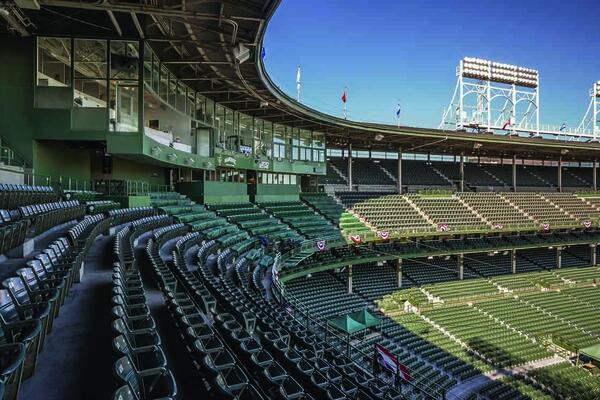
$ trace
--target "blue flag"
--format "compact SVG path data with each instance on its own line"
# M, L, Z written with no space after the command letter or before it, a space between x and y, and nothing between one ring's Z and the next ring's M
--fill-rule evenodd
M560 127L559 130L561 132L565 131L567 127L566 122L563 122Z
M401 112L401 107L399 103L398 106L396 113L396 115L399 119Z

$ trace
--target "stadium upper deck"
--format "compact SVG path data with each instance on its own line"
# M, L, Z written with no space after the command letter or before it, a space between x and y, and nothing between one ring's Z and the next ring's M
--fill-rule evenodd
M3 5L3 20L10 30L22 36L35 35L79 36L141 40L145 41L159 57L162 64L190 87L216 102L236 111L264 120L325 133L328 147L342 147L351 143L354 148L431 152L441 154L456 154L546 159L569 161L593 161L600 147L598 143L569 142L537 138L409 127L348 121L322 113L297 102L285 94L271 81L261 59L262 41L270 19L275 13L281 1L275 0L214 1L183 3L177 1L153 2L120 1L102 2L84 2L65 0L20 1L17 5Z

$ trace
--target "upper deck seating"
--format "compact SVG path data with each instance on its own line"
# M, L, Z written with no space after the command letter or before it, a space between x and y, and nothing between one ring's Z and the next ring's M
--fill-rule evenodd
M309 204L331 221L336 224L339 224L339 220L342 214L345 210L344 207L335 202L336 201L325 193L301 193L302 200Z
M478 229L482 229L487 228L487 225L481 218L459 201L459 198L455 196L430 198L417 195L409 196L410 200L430 218L438 226L444 224L451 230Z
M586 202L582 198L570 193L543 193L542 196L556 205L573 217L580 221L590 220L590 221L600 216L600 212Z
M508 200L511 203L527 214L538 223L543 224L549 224L551 228L557 226L572 226L577 224L577 220L544 199L540 194L523 192L502 193L502 196Z
M331 236L339 236L340 232L337 228L305 204L299 201L277 202L261 203L260 206L275 217L283 221L307 238L317 238Z
M415 230L420 231L427 231L435 229L416 209L412 207L405 197L400 195L390 195L384 197L376 198L360 203L354 204L354 211L380 230L409 231Z
M499 226L498 224L505 228L516 227L532 227L536 224L521 211L510 204L502 198L499 194L492 192L482 192L478 193L464 192L459 194L460 198L490 223L494 226Z

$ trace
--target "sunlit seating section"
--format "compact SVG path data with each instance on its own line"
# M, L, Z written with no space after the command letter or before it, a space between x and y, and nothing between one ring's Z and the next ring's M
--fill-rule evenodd
M336 224L339 224L340 217L345 210L345 208L339 204L331 197L325 193L301 193L301 199L314 208L323 215L329 220Z
M290 229L288 225L282 222L254 204L250 203L224 203L210 205L209 208L220 216L224 218L230 223L234 224L256 237L264 235L273 240L288 238L294 240L302 239L298 233Z
M595 307L600 307L600 287L596 286L592 286L590 287L570 288L562 291L563 294L567 296L572 297L582 302L587 303ZM600 273L598 268L590 268L590 270L596 274ZM578 270L572 270L571 273Z
M550 353L540 345L523 336L517 334L501 323L492 319L480 312L474 307L466 305L459 305L445 307L424 312L423 314L442 327L471 349L498 367L508 367L551 357Z
M356 215L346 212L341 215L339 223L339 227L343 235L356 235L369 234L373 233L371 229L366 226L364 222L359 219Z
M481 302L477 303L476 308L507 324L518 331L528 335L533 338L540 339L545 335L553 335L556 339L568 344L574 348L583 348L592 345L597 342L597 338L590 334L582 331L573 327L570 323L555 316L544 313L532 305L527 303L528 295L523 295L522 299L508 298L504 298L489 302Z
M371 224L379 230L402 231L432 231L436 228L422 216L407 200L404 196L398 195L389 195L383 197L371 199L354 205L354 212L364 218Z
M340 232L334 225L322 216L318 214L312 209L301 201L289 202L271 202L258 204L259 206L275 217L286 223L306 238L308 239L328 237L339 236Z
M539 224L548 224L550 229L554 227L567 226L578 226L576 219L560 209L552 203L546 200L539 193L523 192L506 192L501 195L511 203L527 214Z
M600 383L597 376L591 374L582 368L578 368L567 362L562 363L531 371L530 375L539 382L544 385L549 385L560 398L568 398L580 400L595 400L600 398Z
M437 197L427 197L419 195L408 195L411 201L431 219L437 226L446 225L448 229L452 231L465 230L484 230L490 227L479 216L462 204L457 196Z
M475 210L493 226L501 225L504 228L520 228L518 227L529 228L534 227L536 224L521 211L503 199L499 194L492 192L482 192L478 193L468 192L459 193L460 198L467 204Z
M424 290L436 297L440 298L445 301L458 300L456 299L465 300L474 297L489 296L498 295L498 288L486 280L480 279L476 279L474 280L465 280L448 282L423 286Z
M189 224L195 230L202 230L211 227L218 227L222 226L226 223L226 219L217 216L215 212L207 209L203 205L197 204L185 196L175 192L162 192L158 193L150 193L151 200L151 204L166 213L175 217L177 222Z
M574 194L568 193L545 193L541 195L581 222L588 221L592 221L600 216L600 211L597 210L582 199Z

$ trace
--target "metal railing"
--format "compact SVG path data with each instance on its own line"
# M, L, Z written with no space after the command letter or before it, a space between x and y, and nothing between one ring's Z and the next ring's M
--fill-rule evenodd
M278 279L280 263L282 256L280 252L275 257L272 269L273 292L274 298L300 322L304 323L305 327L312 330L315 335L326 340L337 339L342 343L347 341L347 356L368 373L372 375L371 371L367 370L355 360L358 359L368 360L368 365L372 365L376 361L373 354L368 354L350 343L350 337L342 335L330 329L326 318L321 315L315 315L308 310L304 305L302 301L291 294L286 292L283 284ZM446 388L440 386L436 388L431 387L419 387L411 382L401 380L401 385L407 385L415 389L430 399L434 400L445 399ZM370 307L365 299L365 307L361 307L351 311L359 311L365 308L377 309L372 304ZM397 386L388 384L388 386L393 387L397 390ZM414 379L419 377L411 372ZM352 352L357 357L351 357Z

